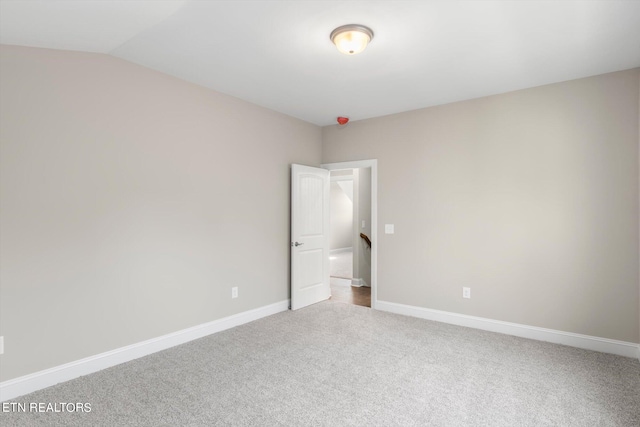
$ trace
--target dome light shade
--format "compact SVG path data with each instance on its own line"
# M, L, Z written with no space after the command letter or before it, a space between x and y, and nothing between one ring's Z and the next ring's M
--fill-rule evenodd
M366 48L368 43L373 39L373 31L367 27L355 24L350 24L339 27L332 31L330 37L331 41L335 44L338 50L343 53L349 55L354 55L360 53Z

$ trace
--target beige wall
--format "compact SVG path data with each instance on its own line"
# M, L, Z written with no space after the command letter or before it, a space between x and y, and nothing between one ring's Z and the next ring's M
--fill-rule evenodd
M105 55L3 46L0 55L1 244L0 335L5 336L5 354L0 357L2 381L279 301L289 298L289 165L293 162L319 166L321 157L321 128ZM239 299L230 300L230 286L239 286Z
M380 300L638 343L639 339L638 303L638 194L638 113L639 69L635 69L352 123L342 129L332 126L323 128L323 163L370 159L379 159L378 296ZM384 235L384 223L395 223L395 235ZM471 287L472 298L468 300L461 297L463 285Z

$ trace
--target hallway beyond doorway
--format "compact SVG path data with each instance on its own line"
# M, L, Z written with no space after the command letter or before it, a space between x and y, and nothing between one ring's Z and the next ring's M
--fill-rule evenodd
M330 256L330 277L334 278L351 279L353 278L353 253L351 249L342 249L338 251L331 251Z
M360 287L352 286L351 282L352 276L353 251L348 250L341 250L330 255L330 274L331 300L341 302L368 307L371 307L371 288L362 286Z
M352 286L350 279L344 279L331 277L330 280L331 296L330 300L334 301L367 307L371 307L371 288L362 286L360 287Z

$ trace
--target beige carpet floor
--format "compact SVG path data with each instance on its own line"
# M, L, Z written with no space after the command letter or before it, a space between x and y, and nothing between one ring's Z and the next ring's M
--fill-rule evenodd
M294 312L284 312L22 397L18 402L90 402L91 413L0 413L0 426L13 426L427 426L494 426L498 427L541 426L613 426L636 427L640 426L640 361L622 357L402 316L329 300Z

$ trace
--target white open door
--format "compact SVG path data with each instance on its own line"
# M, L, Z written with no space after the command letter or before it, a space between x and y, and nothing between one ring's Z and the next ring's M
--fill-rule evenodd
M328 170L300 165L292 164L291 217L291 309L295 310L327 299L331 296L329 280L329 198L330 174Z

